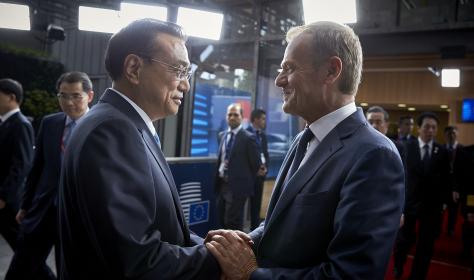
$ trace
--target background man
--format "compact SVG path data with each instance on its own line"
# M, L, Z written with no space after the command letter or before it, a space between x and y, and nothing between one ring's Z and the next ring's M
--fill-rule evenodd
M252 111L250 118L251 122L247 129L249 131L254 134L256 139L258 152L261 162L259 169L257 173L256 181L255 185L254 194L250 199L251 225L251 230L255 229L259 225L261 221L260 216L260 212L262 200L262 196L265 177L268 171L269 156L268 149L267 139L266 135L264 131L266 126L266 114L264 110L260 109L256 109Z
M207 246L218 259L227 277L262 279L383 279L397 231L403 203L404 185L403 165L393 143L368 125L361 109L356 108L354 101L361 75L362 53L359 39L349 27L331 22L317 22L290 30L287 36L289 42L281 65L282 69L274 83L283 90L283 111L300 116L308 123L306 129L296 137L289 150L278 175L265 222L250 234L255 244L257 267L252 260L252 256L234 232L217 231L210 233L212 240Z
M367 110L366 115L367 120L370 125L377 130L386 136L387 134L389 123L389 115L386 110L379 106L372 106ZM406 177L406 149L402 141L394 140L393 141L399 153L403 163L405 171L405 179ZM404 222L404 218L403 213L400 222L400 226L402 226Z
M59 213L61 249L60 279L213 279L219 276L217 262L202 244L202 239L190 232L184 218L175 184L170 169L160 148L158 136L152 122L177 113L184 95L189 90L190 64L182 29L177 25L152 19L143 19L132 22L110 38L105 57L105 66L113 82L111 89L107 89L99 101L76 127L67 146L64 159L59 192Z
M23 90L21 84L14 80L10 79L1 79L0 82L0 184L0 232L12 249L16 249L16 244L18 232L18 225L15 219L16 212L18 211L20 193L23 189L25 180L31 167L33 159L34 133L31 124L21 112L19 107L23 99Z
M257 173L260 163L255 136L241 127L243 112L240 104L235 103L228 106L226 119L229 127L227 131L220 133L220 140L217 164L218 168L216 176L217 210L218 218L221 227L228 229L232 229L243 230L243 218L244 208L246 200L254 194L254 190Z
M456 156L454 164L455 186L455 193L454 197L460 205L462 214L464 219L462 227L462 239L463 243L462 250L462 256L465 258L471 258L473 262L473 269L474 267L474 192L474 145L469 145L471 146L464 147L458 150ZM474 274L474 269L472 273Z
M417 141L406 141L407 155L407 193L404 213L405 221L398 235L394 252L394 278L401 278L407 254L417 239L416 251L411 272L410 279L425 279L427 274L434 247L434 243L440 232L441 226L441 217L443 204L450 198L449 157L444 147L434 141L439 121L434 113L426 112L419 115L417 121L419 136ZM416 224L419 220L418 239L416 235Z
M52 114L44 117L40 126L37 137L35 155L32 169L28 177L20 209L16 217L19 224L21 224L18 246L5 279L57 279L46 264L46 260L54 244L55 247L56 267L59 268L59 242L57 220L57 196L61 166L65 148L76 125L89 109L88 105L93 99L92 83L86 73L79 72L70 72L62 74L56 85L59 104L63 112Z
M414 122L413 117L409 116L403 116L399 118L398 136L398 140L405 142L408 141L414 140L417 138L411 134L413 130L414 126Z
M458 143L457 138L458 131L456 126L447 126L444 130L445 147L448 153L450 165L450 172L452 180L456 177L454 166L455 159L458 152L463 146L462 144ZM448 237L454 234L454 231L457 220L459 204L457 201L457 198L453 197L453 199L447 199L447 206L448 220L446 229Z

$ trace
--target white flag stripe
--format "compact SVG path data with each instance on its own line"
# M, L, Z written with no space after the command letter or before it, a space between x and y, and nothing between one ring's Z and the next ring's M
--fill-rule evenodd
M187 182L189 183L185 183L181 184L181 187L184 187L192 185L199 185L200 187L200 182Z

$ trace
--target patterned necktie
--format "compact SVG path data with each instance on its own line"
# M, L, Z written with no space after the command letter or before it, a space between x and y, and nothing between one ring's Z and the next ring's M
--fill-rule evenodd
M64 130L61 145L61 150L63 154L65 150L69 141L76 124L77 123L73 120L67 124Z
M305 155L309 141L315 136L309 128L305 128L305 131L304 131L302 136L299 141L294 159L290 169L286 177L287 177L287 181L292 177L299 167Z

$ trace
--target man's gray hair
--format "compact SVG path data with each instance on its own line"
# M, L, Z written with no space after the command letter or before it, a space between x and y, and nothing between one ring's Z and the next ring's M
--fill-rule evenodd
M385 109L380 106L378 106L376 105L371 107L367 110L366 115L368 115L370 113L381 113L385 116L384 117L385 122L388 122L389 118L389 114L388 113Z
M363 58L361 45L358 37L351 28L346 25L327 21L320 21L302 26L294 27L289 30L286 37L287 42L291 42L295 37L303 33L308 34L312 36L312 48L314 55L314 65L316 69L326 60L332 56L336 56L340 58L342 62L342 70L339 85L339 90L345 94L356 94L361 80L362 62Z

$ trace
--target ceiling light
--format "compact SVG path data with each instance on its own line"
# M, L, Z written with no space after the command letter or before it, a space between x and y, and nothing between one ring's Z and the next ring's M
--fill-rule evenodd
M441 107L439 108L443 109L447 109L448 107L448 105L443 105L445 104L439 106Z
M406 104L398 104L397 106L401 108L405 108L406 106Z
M330 21L342 23L357 23L356 6L356 0L334 0L330 1L324 0L302 0L305 24L318 21Z
M6 3L0 3L0 28L14 29L19 30L30 30L30 21L29 6L25 5L12 4Z
M363 102L359 104L361 105L359 106L366 107L370 104Z
M442 83L442 87L459 87L460 85L460 70L458 69L442 69L441 73Z
M197 37L214 40L219 40L221 34L223 18L223 14L207 11L187 8L179 7L178 11L177 20L177 24L183 27L187 35Z
M416 108L414 107L410 107L406 109L409 111L416 111Z

